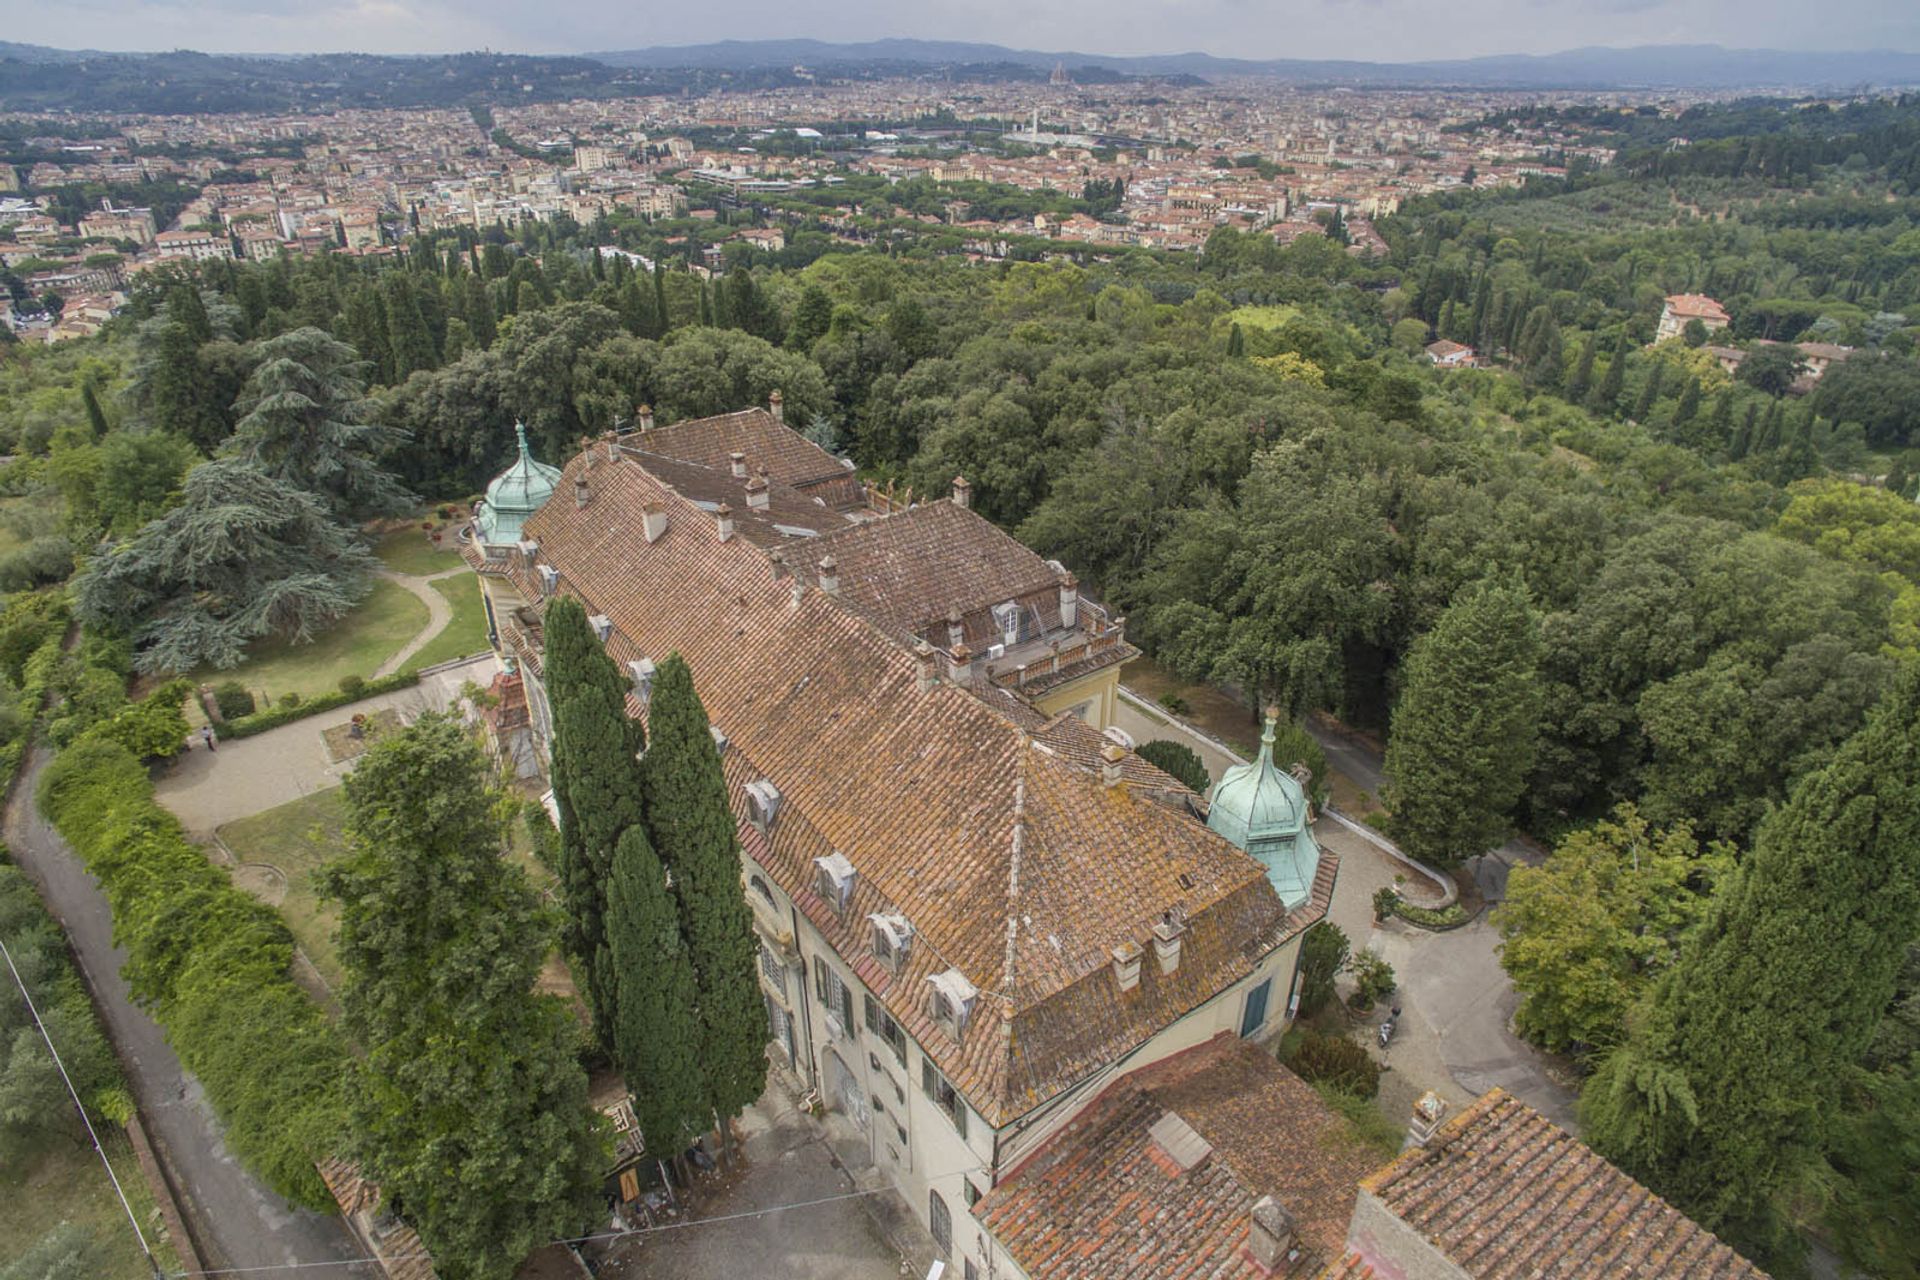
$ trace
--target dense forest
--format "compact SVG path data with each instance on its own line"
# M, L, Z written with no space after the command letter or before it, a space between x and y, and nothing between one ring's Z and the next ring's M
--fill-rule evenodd
M547 224L508 234L419 236L386 261L323 257L145 272L126 316L97 339L8 356L0 375L0 491L42 500L8 505L0 587L20 592L68 578L81 619L130 640L146 672L232 664L258 636L316 634L364 595L369 567L357 524L415 499L467 500L511 457L516 420L554 463L646 402L663 421L738 409L783 392L789 420L872 476L933 495L964 473L979 511L1080 573L1155 660L1180 675L1391 733L1386 826L1415 853L1451 864L1515 825L1559 848L1503 918L1526 1033L1617 1079L1631 1018L1672 965L1722 963L1687 951L1723 886L1788 874L1813 791L1872 785L1861 742L1892 759L1890 712L1873 715L1920 653L1920 203L1915 197L1920 105L1904 100L1810 125L1805 113L1744 103L1633 130L1620 166L1511 191L1427 197L1380 224L1390 255L1358 258L1325 236L1291 244L1222 228L1199 256L1076 250L976 266L949 252L962 232L872 215L869 249L834 240L817 204L788 200L788 248L772 255L734 244L711 279L683 268L691 223ZM1793 1159L1752 1169L1738 1204L1697 1194L1668 1153L1635 1164L1626 1138L1606 1150L1784 1275L1799 1265L1790 1225L1818 1225L1860 1266L1913 1275L1914 1242L1874 1225L1913 1203L1864 1135L1918 1128L1915 931L1896 920L1855 1003L1852 1030L1828 1043ZM1665 296L1709 292L1731 314L1730 330L1654 340ZM1519 691L1478 727L1447 719L1468 676L1489 669ZM1602 978L1570 968L1599 934L1568 931L1569 903L1608 913ZM1422 353L1438 337L1473 345L1491 367L1439 370ZM202 563L206 530L236 515L257 540ZM1851 348L1815 380L1801 346ZM944 194L904 183L890 199L912 211ZM1637 1045L1675 1070L1682 1048ZM1887 893L1906 893L1907 867L1887 869ZM598 246L647 255L652 272Z

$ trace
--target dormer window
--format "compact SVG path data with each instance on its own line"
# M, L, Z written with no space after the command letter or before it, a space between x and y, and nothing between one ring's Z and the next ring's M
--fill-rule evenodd
M560 574L558 569L550 565L537 565L537 571L542 597L551 596L556 590Z
M748 782L744 788L748 811L749 822L763 835L767 833L775 818L782 802L781 793L771 780L763 778Z
M956 1042L962 1041L978 991L958 969L949 969L929 977L928 1017Z
M1010 601L993 607L992 613L1003 644L1009 648L1019 644L1020 634L1021 611L1018 603Z
M912 927L903 915L896 913L872 914L868 917L872 930L871 947L875 957L889 972L898 975L910 953L913 936Z
M597 639L604 644L608 641L613 629L613 625L609 616L604 614L594 614L589 619L590 625Z
M710 735L715 745L717 753L724 754L729 746L729 740L724 732L717 725L709 724Z
M650 701L651 687L655 672L655 664L651 659L641 658L627 662L632 690L637 699L644 705Z
M835 852L815 860L814 864L817 870L816 891L832 908L837 914L844 914L851 900L857 878L857 871L843 853Z

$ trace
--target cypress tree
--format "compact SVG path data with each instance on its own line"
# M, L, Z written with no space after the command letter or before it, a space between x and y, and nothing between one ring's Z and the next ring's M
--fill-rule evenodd
M1489 273L1483 270L1479 280L1470 317L1471 342L1477 346L1484 346L1490 311L1492 289Z
M604 867L596 868L573 805L571 781L587 767L576 755L591 755L598 744L580 736L576 726L561 724L564 713L580 701L576 695L590 688L596 671L591 661L598 647L580 603L569 596L552 601L543 620L544 646L543 658L548 702L555 710L555 727L551 750L551 769L560 830L560 865L558 872L567 919L564 942L569 953L590 972L602 942L603 889Z
M657 318L657 331L651 337L663 337L673 329L664 282L664 272L660 263L656 262L653 272L654 313Z
M1226 354L1230 358L1237 358L1245 355L1245 341L1243 332L1238 324L1234 323L1231 327L1229 335Z
M1692 421L1698 411L1701 398L1701 388L1697 378L1689 376L1684 386L1673 417L1673 422L1676 427L1682 426Z
M1708 436L1715 442L1723 444L1728 441L1732 431L1732 393L1730 389L1721 392L1716 398L1709 424Z
M1605 1058L1582 1092L1584 1134L1593 1146L1705 1225L1756 1257L1791 1256L1795 1244L1776 1214L1775 1197L1822 1152L1842 1075L1862 1054L1892 998L1920 904L1920 671L1907 669L1865 725L1760 825L1752 851L1634 1018L1628 1040Z
M1590 406L1593 410L1610 416L1617 412L1623 388L1628 356L1628 341L1623 336L1612 354L1608 368L1595 392Z
M98 399L92 380L89 378L81 383L81 396L91 432L96 440L103 438L109 433L110 426Z
M1781 432L1783 415L1780 402L1776 400L1769 407L1753 445L1754 453L1770 453L1778 449L1782 442Z
M622 833L614 852L607 890L606 944L596 969L610 976L614 1009L609 1045L633 1096L636 1117L650 1149L661 1155L683 1152L708 1125L712 1105L703 1086L696 983L679 924L677 908L663 869L642 825L635 824Z
M1487 580L1466 587L1447 608L1433 630L1416 641L1406 661L1405 687L1394 710L1385 765L1392 786L1392 834L1413 856L1447 866L1478 854L1502 840L1532 764L1541 711L1540 690L1534 676L1542 653L1538 620L1519 581Z
M1659 399L1664 379L1665 365L1664 361L1656 361L1634 409L1632 416L1635 421L1644 422Z
M710 327L714 325L716 320L708 288L704 281L700 285L699 304L699 324L703 327Z
M477 274L468 273L462 287L463 294L462 315L475 342L482 348L490 347L496 335L496 318L492 301L485 281Z
M743 888L738 842L718 753L686 662L675 652L655 673L649 716L652 744L645 762L647 817L655 848L672 875L682 924L698 985L701 1032L700 1062L711 1108L724 1123L758 1098L766 1085L768 1025L756 975L758 949Z
M1581 356L1567 382L1565 390L1566 399L1571 403L1578 404L1585 400L1592 387L1592 375L1599 338L1595 334L1583 346Z

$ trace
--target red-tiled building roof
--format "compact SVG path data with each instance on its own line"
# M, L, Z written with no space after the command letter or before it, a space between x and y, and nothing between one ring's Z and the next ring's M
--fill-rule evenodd
M1762 1280L1765 1275L1708 1231L1557 1126L1504 1091L1495 1088L1447 1123L1424 1149L1414 1149L1361 1182L1361 1188L1474 1280Z
M652 472L643 453L597 447L570 463L553 499L526 524L541 561L560 570L559 587L613 621L607 649L618 662L685 653L704 704L731 744L722 759L741 814L746 783L771 778L784 802L766 834L742 824L743 843L990 1124L1003 1124L1104 1066L1247 975L1279 944L1324 914L1333 882L1329 857L1310 903L1289 914L1256 861L1151 793L1165 789L1156 774L1108 788L1085 758L1036 735L1033 712L1001 689L959 687L944 678L923 690L915 654L848 601L772 571L771 548L739 533L721 542L714 513ZM1148 943L1152 926L1171 910L1187 921L1181 963L1172 975L1145 964L1138 987L1121 993L1111 968L1112 947ZM927 1018L928 977L956 967L980 992L967 1032L957 1044ZM905 967L895 976L871 959L868 914L904 913L917 934ZM815 858L840 851L858 872L851 903L841 915L816 894ZM488 570L512 575L526 600L542 598L535 576L517 553ZM649 505L667 516L666 532L650 543L642 530ZM574 479L591 474L587 506L576 506ZM795 559L820 539L792 539L782 548Z
M1666 306L1677 316L1684 318L1696 318L1726 322L1729 318L1720 303L1708 296L1695 294L1669 295L1665 300Z
M975 1206L974 1213L1033 1280L1107 1280L1114 1277L1207 1277L1211 1280L1312 1276L1342 1252L1357 1182L1377 1161L1349 1139L1345 1122L1308 1086L1259 1048L1226 1032L1201 1046L1123 1077ZM1265 1194L1275 1197L1295 1221L1295 1256L1268 1272L1248 1252L1250 1210ZM1168 1115L1177 1116L1209 1151L1185 1170L1154 1137L1154 1130Z

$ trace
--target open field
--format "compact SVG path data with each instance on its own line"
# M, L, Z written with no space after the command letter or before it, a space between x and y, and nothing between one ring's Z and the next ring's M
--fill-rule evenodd
M450 547L443 549L434 545L416 521L392 530L383 535L375 545L374 552L383 565L397 573L424 577L450 569L459 568L464 563L457 550Z
M92 1151L78 1144L57 1141L42 1154L22 1166L0 1169L0 1196L7 1208L0 1216L0 1260L11 1262L63 1221L73 1224L90 1244L88 1276L104 1280L141 1280L152 1275L142 1256L130 1225L104 1170ZM179 1266L172 1249L161 1241L162 1222L125 1132L108 1125L99 1134L117 1176L163 1268Z

